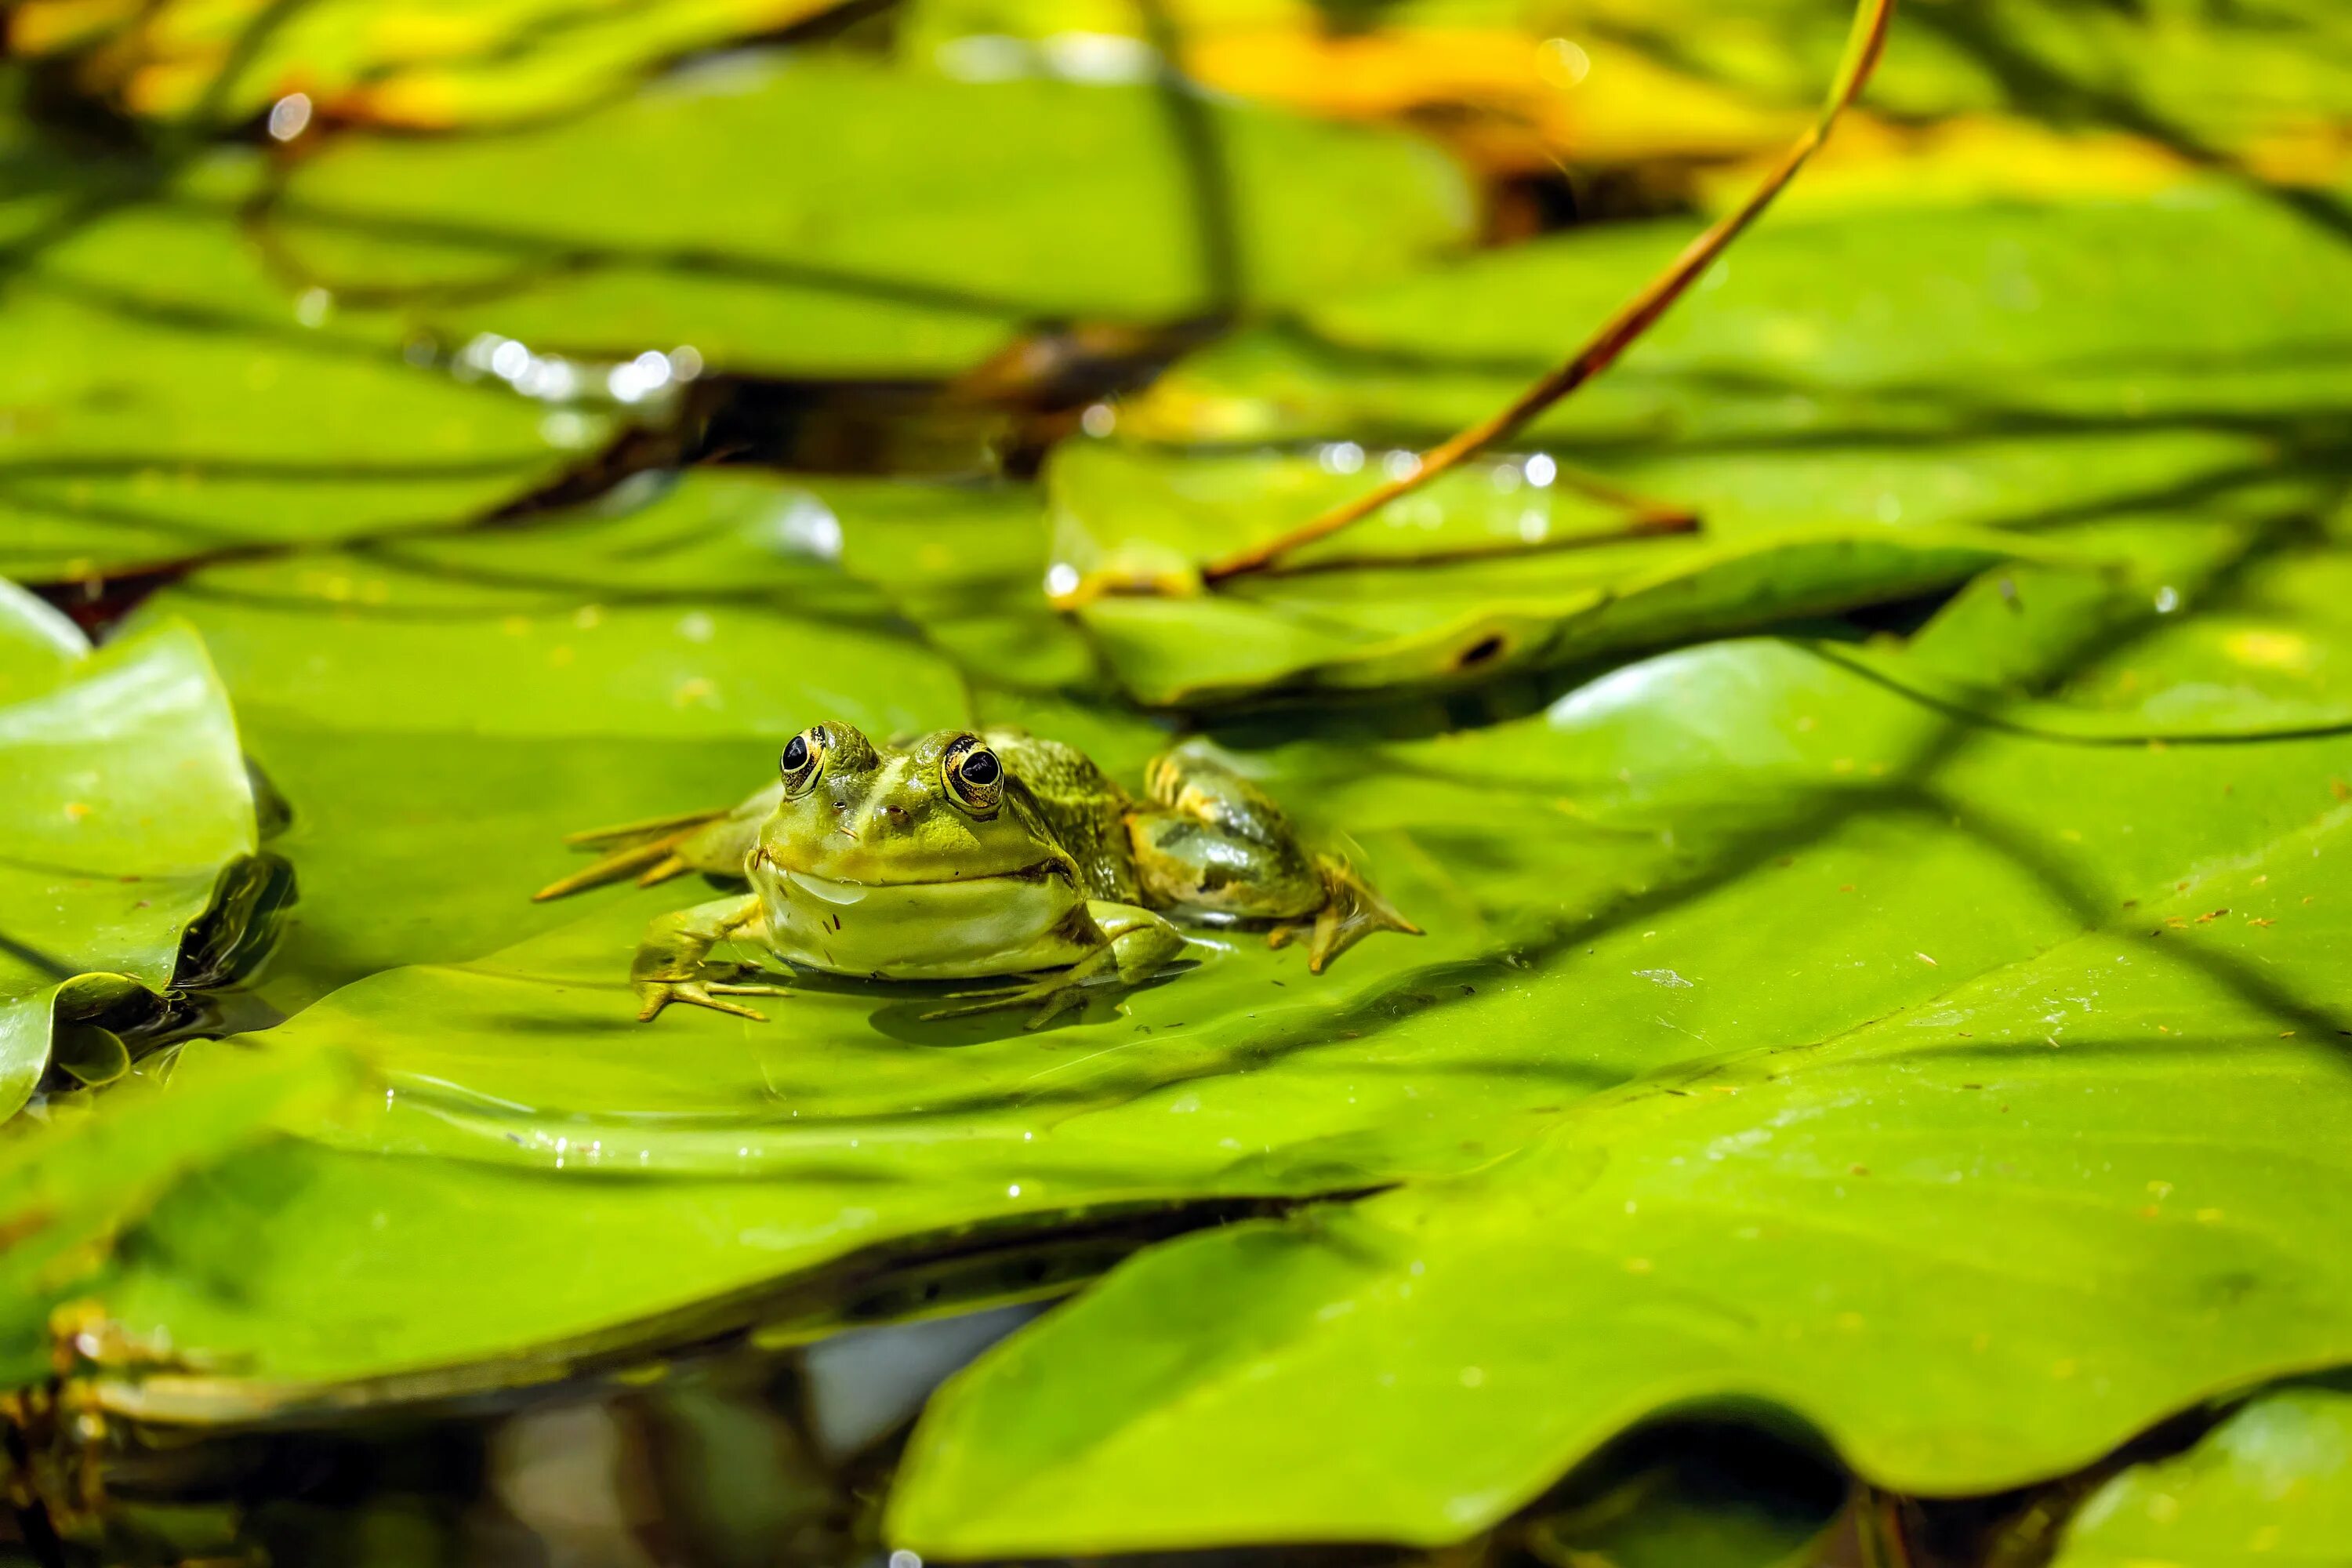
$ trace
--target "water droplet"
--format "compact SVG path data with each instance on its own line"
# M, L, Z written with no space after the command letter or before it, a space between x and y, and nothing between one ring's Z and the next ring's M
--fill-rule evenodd
M1410 479L1418 473L1422 465L1419 455L1409 451L1398 450L1389 453L1384 458L1382 464L1383 472L1390 480L1400 482Z
M794 499L776 521L774 538L787 551L828 562L839 560L845 537L841 524L830 509L812 495L803 494Z
M1318 451L1318 465L1327 472L1338 475L1354 474L1362 468L1365 456L1361 447L1352 442L1344 441L1323 445Z
M674 378L680 382L692 381L699 376L705 365L704 357L692 345L681 345L670 351L667 356Z
M1046 572L1045 579L1045 590L1050 598L1061 599L1074 593L1079 585L1080 575L1076 567L1068 563L1055 563Z
M935 62L943 74L954 79L971 82L988 82L1013 79L1030 73L1031 51L1024 41L1005 35L980 34L948 40L936 50Z
M488 369L508 382L516 382L530 370L534 362L533 357L527 346L517 340L499 339L489 351L487 362Z
M307 95L296 91L280 99L270 108L267 123L268 133L276 141L285 142L294 140L310 125L313 116L313 106Z
M2168 584L2158 588L2154 597L2154 607L2158 614L2171 614L2177 610L2180 602L2177 590Z
M1580 84L1591 70L1591 61L1588 53L1573 41L1563 37L1553 37L1543 42L1538 49L1538 73L1548 84L1563 89L1571 89Z
M1087 406L1082 414L1080 422L1084 434L1099 439L1109 436L1117 426L1117 413L1108 404L1097 402Z
M1557 476L1557 465L1554 459L1547 454L1538 453L1530 457L1524 465L1528 484L1538 489L1550 487Z

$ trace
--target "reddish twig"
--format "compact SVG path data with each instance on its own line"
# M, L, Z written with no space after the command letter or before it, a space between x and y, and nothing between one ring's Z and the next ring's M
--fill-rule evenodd
M1364 519L1511 433L1610 365L1671 307L1690 284L1763 212L1826 140L1839 115L1859 96L1881 53L1896 0L1860 0L1842 65L1820 113L1746 200L1691 242L1666 269L1654 279L1594 333L1572 357L1524 391L1507 406L1422 455L1416 468L1271 540L1209 563L1201 571L1206 584L1265 570L1276 560Z

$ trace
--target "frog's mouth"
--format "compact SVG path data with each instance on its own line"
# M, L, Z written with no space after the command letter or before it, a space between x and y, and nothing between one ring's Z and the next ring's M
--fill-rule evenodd
M1007 871L944 878L914 878L861 881L850 881L825 878L783 864L763 847L755 851L755 859L762 861L787 885L800 889L821 901L839 905L857 904L877 890L919 888L963 887L987 883L1036 883L1071 876L1068 868L1059 861L1045 860Z

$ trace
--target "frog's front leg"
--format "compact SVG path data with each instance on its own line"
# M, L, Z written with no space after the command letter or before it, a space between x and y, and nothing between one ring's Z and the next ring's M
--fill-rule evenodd
M764 934L764 910L756 895L708 902L657 918L649 924L631 966L631 978L644 1004L638 1021L651 1021L671 1002L684 1002L764 1023L767 1016L747 1006L719 999L728 995L790 994L784 986L730 984L748 967L740 963L709 962L709 951L719 942L740 935L758 940Z
M942 1009L922 1015L929 1020L1035 1005L1024 1026L1034 1029L1044 1027L1067 1010L1084 1005L1086 987L1108 969L1121 986L1133 986L1151 977L1185 949L1185 938L1178 929L1152 910L1108 900L1088 900L1086 912L1103 938L1101 943L1068 967L1043 976L1035 982L963 1006Z
M1309 968L1319 974L1341 952L1377 930L1419 934L1421 930L1394 909L1340 857L1307 854L1278 805L1255 784L1207 755L1181 747L1154 759L1145 772L1153 806L1132 811L1128 822L1139 881L1149 896L1171 907L1276 922L1269 942L1277 947L1286 942L1297 923L1312 920Z

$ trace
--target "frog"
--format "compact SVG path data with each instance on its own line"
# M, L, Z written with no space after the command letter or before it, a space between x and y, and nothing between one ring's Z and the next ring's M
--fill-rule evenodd
M1165 972L1189 946L1182 924L1263 929L1276 948L1307 934L1309 972L1319 974L1348 948L1377 931L1423 934L1339 854L1310 848L1267 791L1202 745L1189 742L1157 753L1143 769L1143 795L1131 795L1077 748L1015 728L946 729L876 743L852 724L828 720L797 732L781 748L776 777L735 806L627 823L572 835L567 843L602 858L533 895L542 901L633 876L644 887L697 871L742 884L746 890L654 919L630 965L642 1023L679 1003L764 1023L768 1016L742 998L793 994L750 965L712 959L721 942L762 949L793 969L880 982L992 980L994 985L953 994L926 1019L1026 1007L1028 1028L1044 1028L1101 988L1133 989Z

